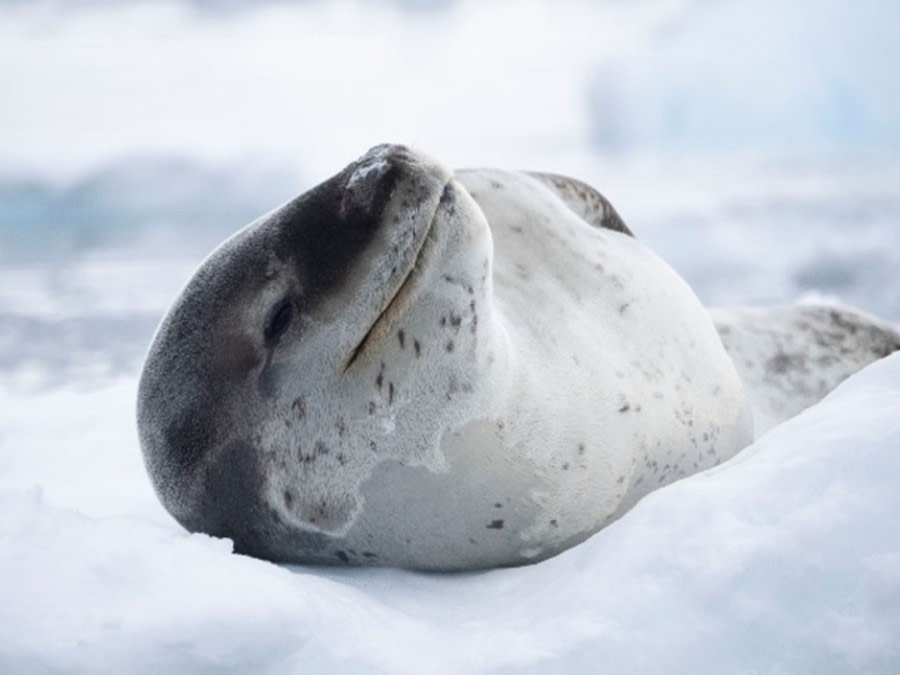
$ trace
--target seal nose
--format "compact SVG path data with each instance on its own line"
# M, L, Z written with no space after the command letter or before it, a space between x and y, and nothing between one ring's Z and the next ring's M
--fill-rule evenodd
M405 147L396 145L381 145L373 148L358 161L355 168L349 176L345 185L340 210L341 217L352 222L365 217L379 214L385 207L396 184L398 176L398 163L409 154Z

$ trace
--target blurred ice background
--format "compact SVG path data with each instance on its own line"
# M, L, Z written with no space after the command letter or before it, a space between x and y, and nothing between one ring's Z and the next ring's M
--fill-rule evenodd
M132 418L135 380L154 327L193 269L212 247L247 222L324 179L377 142L414 144L454 166L502 166L573 174L602 189L639 237L671 263L709 304L773 304L811 297L841 300L900 323L900 3L889 0L334 0L242 2L234 0L0 0L0 502L0 662L25 671L99 670L247 669L291 653L321 626L320 637L346 623L336 606L375 613L350 631L358 647L332 646L337 662L419 673L438 643L460 670L539 663L563 643L604 635L608 663L655 673L678 653L695 670L707 667L686 612L721 642L716 663L768 667L780 653L782 672L888 671L900 661L900 582L896 531L871 533L871 550L835 536L822 522L890 524L876 510L843 501L846 490L801 489L827 502L779 532L814 536L806 550L769 548L770 533L751 514L709 523L698 539L656 537L660 513L681 514L664 500L583 551L544 566L451 584L397 573L368 576L288 574L222 555L220 544L185 538L156 502L142 471ZM874 503L887 508L896 492L885 466L897 428L871 426L886 438L854 487L873 485ZM562 601L580 609L553 625L521 623L547 610L559 572L577 580ZM685 579L669 573L699 551L713 568L724 556L740 570L724 581L685 562ZM506 584L523 599L522 611L498 620ZM685 528L709 511L695 481ZM843 408L847 424L873 409L866 401ZM176 618L180 600L192 593L197 615ZM786 441L795 446L823 425L814 420ZM834 564L826 560L866 550L875 558ZM777 575L800 558L807 567L796 577ZM409 642L378 632L380 625L411 633ZM306 603L301 611L287 591L296 580ZM608 580L585 596L592 569ZM484 611L505 627L483 634ZM415 611L440 617L426 626L410 617ZM667 608L643 634L659 598ZM568 669L593 662L576 649ZM624 605L584 599L608 592ZM762 499L745 474L746 499ZM819 470L840 484L843 468ZM147 587L164 599L148 606ZM679 589L696 589L694 605ZM637 646L645 661L627 661Z
M219 1L7 0L0 5L0 373L25 385L111 371L133 372L160 314L201 257L236 228L333 173L376 142L410 143L458 167L483 165L549 170L583 177L607 193L637 233L671 262L709 303L775 303L813 292L834 296L895 320L900 319L900 159L900 5L889 0L635 0L437 0L262 2Z

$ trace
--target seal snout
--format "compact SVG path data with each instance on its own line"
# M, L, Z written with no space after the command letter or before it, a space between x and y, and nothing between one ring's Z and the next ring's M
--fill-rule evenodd
M360 273L352 287L352 292L366 304L355 313L360 318L357 338L350 347L344 365L344 372L354 363L366 344L378 332L378 326L386 324L385 314L400 314L403 299L408 299L412 276L421 267L420 259L440 207L447 207L447 187L452 179L452 171L426 156L401 145L379 145L372 149L344 171L339 213L342 220L349 223L366 222L365 228L371 238L359 255L357 269Z
M340 217L351 220L361 217L366 217L371 220L375 219L384 211L390 200L395 188L422 173L428 173L432 161L414 152L406 146L393 144L383 144L374 147L348 168L349 172L344 185L340 209Z

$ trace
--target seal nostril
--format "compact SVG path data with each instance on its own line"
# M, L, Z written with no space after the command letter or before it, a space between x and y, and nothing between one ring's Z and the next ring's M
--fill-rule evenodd
M380 215L389 199L397 180L397 167L388 155L376 155L362 164L348 177L345 187L340 209L340 216L352 223L364 222L377 223Z

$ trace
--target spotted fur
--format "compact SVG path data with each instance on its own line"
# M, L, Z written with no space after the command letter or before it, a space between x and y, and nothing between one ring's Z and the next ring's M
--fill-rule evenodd
M590 185L576 179L551 173L543 173L531 172L530 175L554 190L563 202L578 216L588 223L594 226L624 233L633 236L631 232L608 199Z
M732 358L747 389L753 407L755 434L759 435L819 401L845 379L867 365L900 349L900 332L886 324L856 311L838 307L799 305L781 307L713 310L712 314L726 349Z

